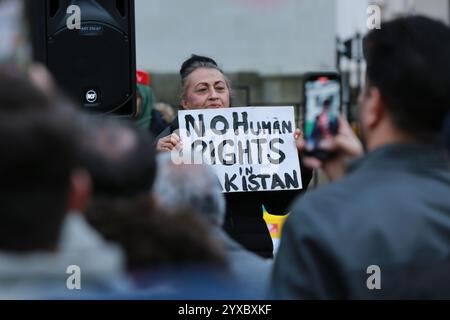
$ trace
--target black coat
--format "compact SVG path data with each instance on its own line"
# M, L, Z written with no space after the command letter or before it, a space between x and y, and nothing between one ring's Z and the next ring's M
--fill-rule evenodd
M263 218L263 213L262 206L264 205L269 213L275 215L284 215L288 213L288 209L293 200L305 191L312 177L312 171L302 168L302 180L303 190L262 192L249 192L229 193L225 194L227 208L226 212L224 228L227 233L236 241L249 250L265 258L273 258L273 245L271 237L266 224ZM177 118L156 138L158 140L169 135L174 131L178 129L178 120Z

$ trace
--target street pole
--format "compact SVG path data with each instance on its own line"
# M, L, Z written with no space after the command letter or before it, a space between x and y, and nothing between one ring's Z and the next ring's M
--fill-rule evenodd
M336 36L336 68L337 72L341 73L341 57L342 53L341 52L342 48L342 43L338 36L337 38Z
M357 90L358 94L360 93L362 85L361 73L362 69L361 67L362 61L361 42L361 35L362 34L358 33L356 35L356 56L357 66L356 70L357 74Z

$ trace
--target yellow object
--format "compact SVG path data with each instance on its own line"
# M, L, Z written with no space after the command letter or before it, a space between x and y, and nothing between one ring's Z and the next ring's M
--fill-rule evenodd
M278 241L281 237L282 229L286 219L288 215L281 216L269 214L266 210L264 213L263 217L267 225L272 238L273 239L277 239Z
M359 124L356 122L352 122L351 125L352 129L356 136L357 135L360 139L361 137L361 132Z

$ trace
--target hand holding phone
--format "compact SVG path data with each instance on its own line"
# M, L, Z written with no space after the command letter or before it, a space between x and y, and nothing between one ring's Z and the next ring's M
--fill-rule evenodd
M361 157L364 153L364 149L362 143L354 133L345 117L341 116L339 119L339 132L333 139L329 140L330 145L327 149L328 153L334 155L323 159L311 156L307 156L303 157L303 164L310 169L322 169L331 181L336 180L344 176L348 167L356 158ZM305 147L305 140L300 138L297 142L297 148L304 153Z

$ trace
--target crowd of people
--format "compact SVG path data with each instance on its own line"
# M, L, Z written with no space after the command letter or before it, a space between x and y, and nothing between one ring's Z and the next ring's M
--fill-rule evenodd
M169 152L182 147L176 118L152 137L151 92L138 83L140 117L134 123L85 115L61 94L42 69L25 74L0 71L0 187L0 298L7 299L266 299L450 298L450 147L450 27L428 18L413 16L384 23L381 29L371 31L364 40L364 52L367 63L366 84L360 98L359 116L363 134L362 141L356 137L346 120L341 117L337 134L329 137L328 149L336 156L322 160L303 156L305 142L300 131L295 133L304 189L299 191L223 193L213 169L206 165L174 164ZM182 91L180 105L185 110L231 107L231 83L213 58L194 55L183 63L180 71ZM270 213L281 214L291 213L285 225L279 251L274 258L272 241L263 217L263 205ZM322 169L331 180L331 184L314 191L307 190L313 170ZM368 269L381 273L374 279Z

